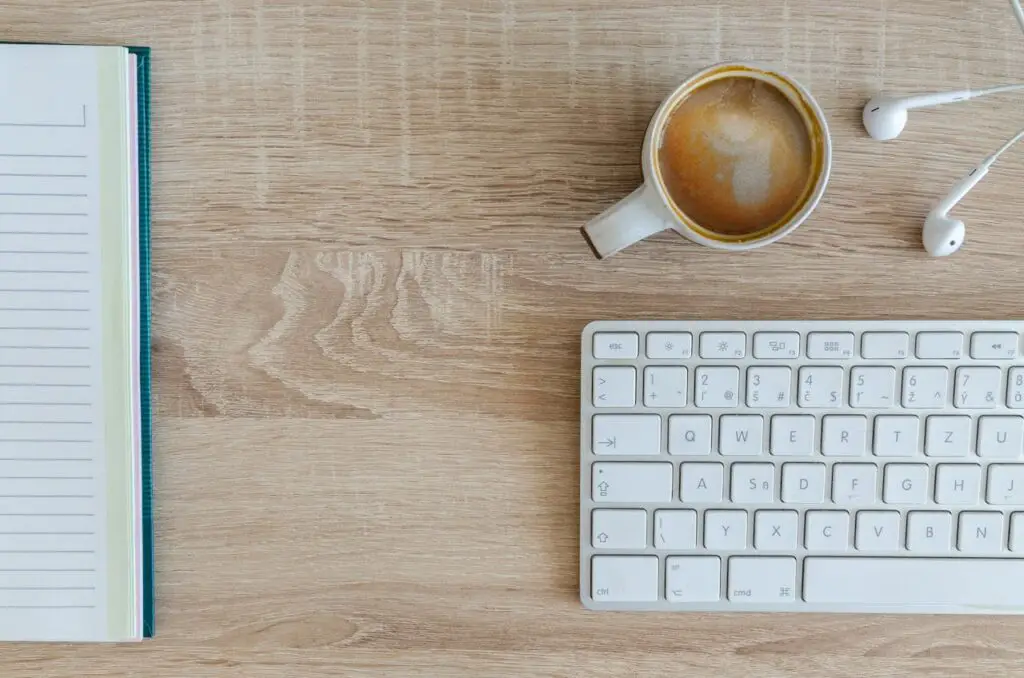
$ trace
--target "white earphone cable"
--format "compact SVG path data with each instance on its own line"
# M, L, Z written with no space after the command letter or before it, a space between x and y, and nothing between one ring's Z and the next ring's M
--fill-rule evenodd
M1024 138L1024 128L1018 132L1018 133L995 152L986 158L984 164L985 168L990 166L1006 151L1019 141Z
M1013 84L997 86L980 90L976 90L971 93L972 97L977 96L1022 90L1024 90L1024 83L1019 84Z
M1010 3L1013 10L1018 23L1022 31L1024 31L1024 8L1022 8L1020 0L1010 0Z

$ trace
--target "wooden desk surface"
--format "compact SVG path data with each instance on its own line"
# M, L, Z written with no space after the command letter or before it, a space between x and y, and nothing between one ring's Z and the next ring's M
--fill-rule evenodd
M158 638L134 648L7 646L0 655L0 674L11 676L277 677L286 676L508 677L1008 675L1024 665L1024 620L938 617L615 615L587 613L578 602L578 334L588 320L602 318L995 318L1020 316L1024 297L1023 147L1007 155L956 212L970 224L965 249L947 260L928 259L918 244L924 213L958 177L1024 124L1019 95L915 112L903 139L883 145L865 138L859 109L871 93L971 87L1011 82L1024 71L1024 39L1005 0L746 1L466 0L104 0L0 1L0 38L19 40L149 44L154 50L156 480ZM595 261L577 230L584 221L632 189L639 180L638 150L648 118L663 95L694 69L727 58L778 63L811 88L827 113L835 139L834 181L817 215L783 243L744 255L715 253L666 234L603 262Z

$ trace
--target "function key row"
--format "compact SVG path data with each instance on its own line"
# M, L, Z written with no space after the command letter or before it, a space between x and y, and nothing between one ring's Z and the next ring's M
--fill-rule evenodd
M920 359L953 360L963 357L967 342L971 359L1010 360L1017 358L1019 339L1017 332L973 332L969 339L961 332L922 331L916 334L912 343L910 332L864 332L860 337L859 356L865 359L880 360L899 360L914 356ZM837 360L852 359L858 355L855 335L851 332L809 332L801 353L801 335L797 332L760 331L753 334L751 349L754 359L796 359L804 356L810 359ZM748 357L747 334L742 332L709 332L698 333L697 354L703 359L740 359ZM645 354L649 359L688 359L694 356L694 337L690 332L650 332L645 335ZM636 359L640 353L640 335L635 332L598 332L593 335L593 356L597 359Z

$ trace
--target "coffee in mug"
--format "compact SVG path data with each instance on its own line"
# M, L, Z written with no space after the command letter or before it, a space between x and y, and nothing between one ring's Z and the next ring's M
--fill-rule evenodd
M775 71L739 64L727 64L709 68L691 78L664 101L649 125L643 153L644 185L585 226L583 231L598 257L606 257L651 234L671 227L695 242L723 249L747 249L771 243L791 232L805 220L823 195L830 173L831 143L824 116L810 95L792 79Z

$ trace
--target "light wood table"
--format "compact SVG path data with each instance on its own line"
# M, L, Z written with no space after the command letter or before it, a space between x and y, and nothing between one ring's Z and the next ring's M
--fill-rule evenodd
M1024 670L1024 620L944 617L635 615L588 613L578 601L578 343L585 322L601 318L998 318L1020 316L1024 298L1024 147L1007 155L956 212L969 223L967 245L954 258L928 259L919 245L921 222L932 200L1024 124L1020 95L915 112L903 138L882 145L860 130L860 108L870 94L1009 83L1024 74L1024 39L1005 0L958 0L614 2L591 0L152 0L24 0L0 2L0 38L20 40L148 44L154 49L156 484L158 638L135 647L7 646L0 653L0 675L17 676L278 677L509 677L1006 675ZM578 232L583 222L632 189L639 180L638 150L648 118L663 95L693 70L726 59L755 59L781 65L809 87L826 110L835 139L834 177L822 207L807 224L782 243L749 254L722 254L665 234L598 263Z

